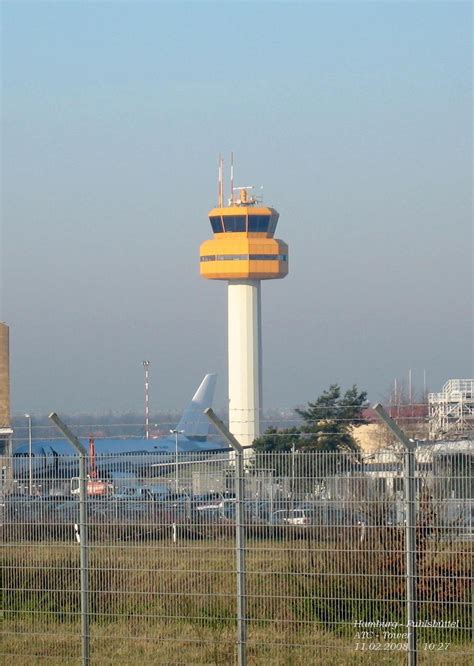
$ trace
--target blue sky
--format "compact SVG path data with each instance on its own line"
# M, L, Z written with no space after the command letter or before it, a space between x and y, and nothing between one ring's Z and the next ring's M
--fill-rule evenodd
M212 235L206 212L216 203L216 156L235 152L237 181L264 185L265 200L281 212L277 235L290 245L290 276L263 285L264 357L264 405L293 406L313 399L332 382L360 385L374 399L384 398L394 377L403 378L410 367L420 387L424 368L433 391L451 377L472 376L472 289L471 112L472 11L469 3L85 3L3 2L2 9L2 318L11 325L13 410L19 412L141 409L143 358L151 359L152 408L180 408L207 370L220 373L218 405L226 405L226 285L199 279L198 244Z

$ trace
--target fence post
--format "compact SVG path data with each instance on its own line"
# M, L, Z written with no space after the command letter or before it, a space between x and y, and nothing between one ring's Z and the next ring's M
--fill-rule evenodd
M244 449L236 439L229 431L221 420L216 416L210 407L203 411L235 452L235 484L236 506L236 559L237 581L237 620L238 642L238 666L247 666L247 650L246 591L245 537L245 530L244 519L245 513L244 506L245 496L243 455Z
M415 461L415 442L409 439L405 434L386 412L381 404L376 403L373 408L404 448L404 462L405 531L406 581L407 632L408 636L408 666L416 666L417 662L416 640L417 636L416 621L417 600L416 594L416 498Z
M88 578L89 572L87 501L87 452L85 448L77 438L61 420L56 413L52 412L49 417L79 453L79 532L80 554L80 575L81 597L81 627L82 661L83 666L90 666L90 637L89 614L89 582Z
M414 448L411 447L405 451L405 466L404 475L405 497L405 511L406 519L405 524L406 558L407 612L408 636L408 646L409 666L416 666L416 632L415 628L416 620L416 491L415 468L415 457Z

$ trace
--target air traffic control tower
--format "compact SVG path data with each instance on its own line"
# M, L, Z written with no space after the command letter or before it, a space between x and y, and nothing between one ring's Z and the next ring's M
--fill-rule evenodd
M200 245L200 275L207 279L228 281L228 331L229 429L243 446L250 446L260 434L260 418L262 407L262 342L261 319L261 280L284 278L288 272L288 246L283 241L273 238L280 214L274 209L263 205L252 193L253 187L233 187L233 167L231 163L231 194L227 207L224 203L223 172L223 160L219 161L218 206L208 213L214 237Z

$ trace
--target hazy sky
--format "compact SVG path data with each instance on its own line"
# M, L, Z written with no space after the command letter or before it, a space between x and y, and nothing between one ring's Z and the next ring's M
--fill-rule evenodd
M447 2L308 3L2 2L2 318L11 326L13 412L63 412L142 409L143 359L151 360L152 409L181 408L206 371L219 373L217 407L227 404L226 284L199 278L199 243L212 235L206 212L216 203L217 154L235 152L237 184L264 184L265 200L281 212L277 235L290 246L290 276L263 284L264 406L292 406L311 400L332 382L365 388L373 400L385 396L394 377L402 378L411 366L418 387L425 367L430 388L437 391L448 378L473 376L472 358L471 39L471 3Z

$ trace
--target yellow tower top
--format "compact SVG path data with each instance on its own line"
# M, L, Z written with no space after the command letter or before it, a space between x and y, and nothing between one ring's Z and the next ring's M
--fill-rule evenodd
M231 176L231 196L228 207L223 205L222 160L220 160L219 175L218 206L209 212L209 218L214 235L213 239L203 242L200 247L200 273L202 277L209 279L230 280L237 279L274 279L286 277L288 270L288 246L283 241L273 238L279 217L278 212L273 208L265 206L250 194L252 187L233 188L233 176ZM235 192L239 193L236 197Z

